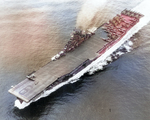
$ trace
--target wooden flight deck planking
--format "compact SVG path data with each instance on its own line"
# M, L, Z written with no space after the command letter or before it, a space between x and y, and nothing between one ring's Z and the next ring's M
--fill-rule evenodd
M9 90L10 93L21 99L26 102L28 102L33 98L40 93L47 87L55 81L60 77L70 72L87 59L92 58L93 58L96 56L95 54L98 50L102 48L106 42L99 38L99 34L96 33L96 35L92 36L93 37L89 39L80 45L75 51L68 53L67 54L67 55L55 61L52 61L34 73L35 76L34 81L30 80L27 78L20 83L15 86ZM99 32L100 29L96 31L97 32Z

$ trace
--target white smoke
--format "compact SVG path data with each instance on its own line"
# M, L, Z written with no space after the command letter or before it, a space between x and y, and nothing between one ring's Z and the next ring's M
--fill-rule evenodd
M87 0L83 6L82 6L81 10L78 15L76 23L76 27L82 30L87 31L89 29L94 28L92 27L98 28L99 26L100 24L101 26L100 20L102 17L102 12L107 2L107 0Z

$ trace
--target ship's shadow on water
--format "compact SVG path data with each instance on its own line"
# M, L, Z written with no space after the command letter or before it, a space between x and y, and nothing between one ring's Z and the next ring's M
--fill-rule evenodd
M93 76L86 74L84 76L80 78L80 80L74 83L65 85L56 91L51 94L47 97L41 99L37 101L32 103L32 104L25 108L21 110L17 108L16 107L12 109L11 114L13 114L12 116L16 117L14 118L20 120L25 119L29 119L36 120L42 116L45 115L49 114L52 110L53 111L55 105L62 105L68 102L71 102L73 96L73 99L78 93L82 91L82 87L84 90L84 87L90 86L96 82L92 79L89 79Z

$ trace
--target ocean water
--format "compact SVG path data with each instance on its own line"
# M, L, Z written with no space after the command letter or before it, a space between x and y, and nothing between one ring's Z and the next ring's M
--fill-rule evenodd
M98 0L58 0L21 0L23 1L15 0L14 1L8 0L0 1L0 56L0 97L0 120L149 120L150 118L150 40L150 23L144 27L137 33L133 36L136 40L133 50L129 53L125 54L109 65L103 70L91 76L85 75L76 83L67 85L61 88L49 96L38 101L32 104L28 107L22 110L20 110L14 107L14 102L16 98L7 92L11 86L21 82L25 77L27 75L33 71L38 69L50 61L51 57L60 51L68 40L73 29L76 27L83 29L87 29L93 26L99 26L126 8L131 9L144 0L112 0L103 0L103 2L99 2Z

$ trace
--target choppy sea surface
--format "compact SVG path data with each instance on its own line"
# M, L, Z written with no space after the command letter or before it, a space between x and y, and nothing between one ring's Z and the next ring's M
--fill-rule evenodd
M91 76L83 76L78 82L64 86L49 96L38 101L32 104L28 107L22 110L20 110L14 107L14 102L16 98L7 92L11 86L20 82L30 73L35 70L37 70L51 60L51 57L60 51L69 39L72 31L76 26L82 29L86 29L93 25L99 26L119 13L126 8L131 9L139 4L144 0L112 0L104 0L100 2L99 0L43 0L21 0L23 1L15 0L6 0L4 1L0 1L0 92L0 120L149 120L150 118L150 42L150 23L141 29L134 37L137 41L134 49L129 53L125 54L109 65L103 70Z

